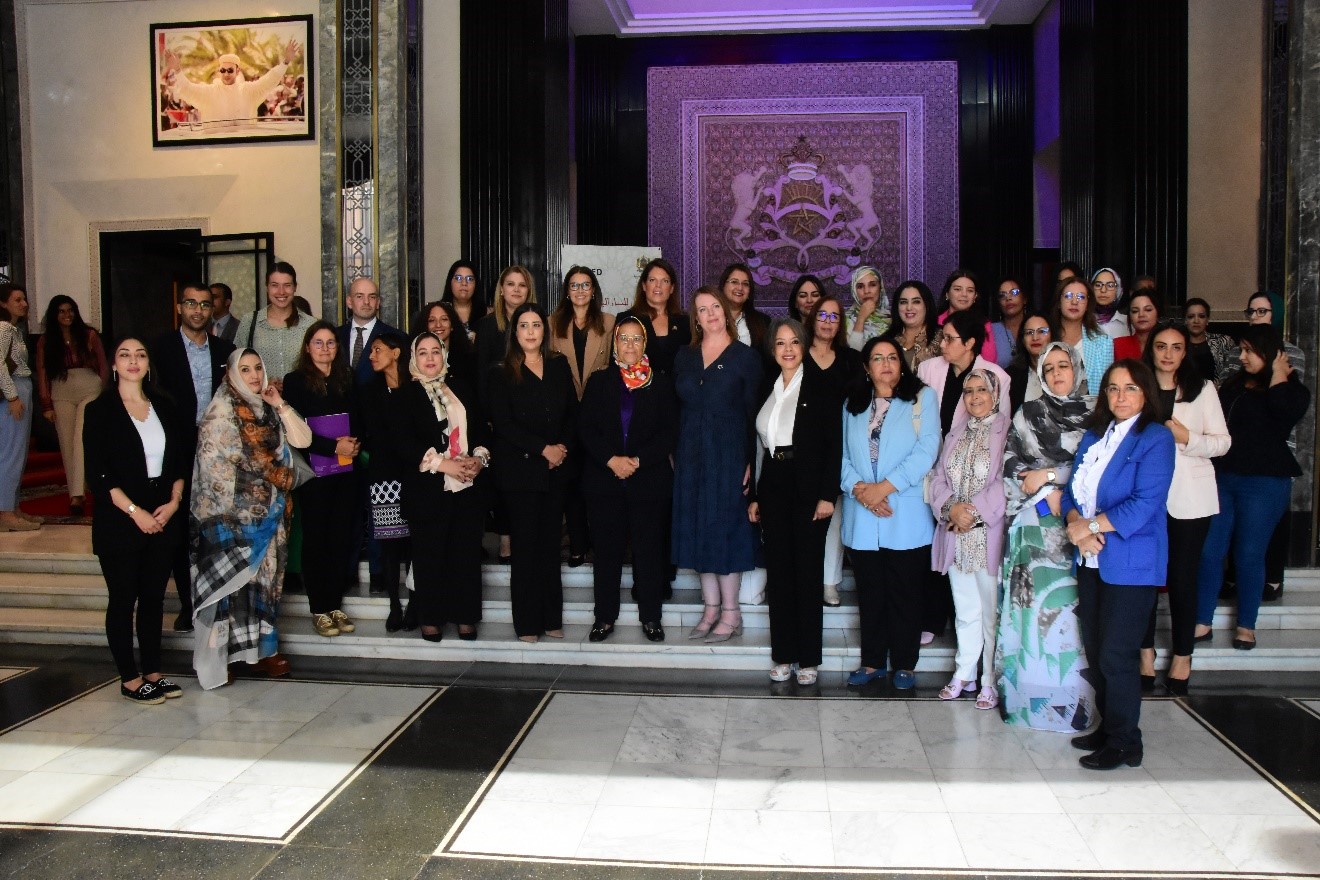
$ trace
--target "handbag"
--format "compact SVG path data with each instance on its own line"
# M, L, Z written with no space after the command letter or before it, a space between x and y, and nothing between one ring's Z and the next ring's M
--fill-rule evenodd
M317 474L301 453L291 451L292 465L295 475L293 488L298 488L316 478Z

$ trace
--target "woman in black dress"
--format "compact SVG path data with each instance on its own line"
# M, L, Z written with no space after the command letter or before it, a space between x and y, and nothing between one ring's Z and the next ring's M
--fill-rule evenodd
M577 399L568 362L550 349L546 316L537 304L527 302L514 311L509 320L513 336L502 366L490 374L489 405L495 436L496 478L508 513L512 546L511 589L515 631L520 640L533 643L542 635L562 639L562 585L560 575L560 552L564 505L569 473L563 466L575 444Z
M369 454L367 469L372 532L380 552L379 569L372 576L371 593L386 593L390 602L390 611L386 621L386 632L415 629L416 610L410 602L406 613L400 599L400 567L407 556L410 530L402 508L402 488L408 462L397 454L393 438L402 431L402 402L408 379L409 347L406 337L399 333L391 331L378 336L372 343L368 356L375 375L363 388L361 405L365 429L364 446Z

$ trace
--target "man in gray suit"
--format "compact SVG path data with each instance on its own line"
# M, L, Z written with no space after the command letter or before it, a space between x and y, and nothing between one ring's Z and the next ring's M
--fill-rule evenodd
M210 330L211 335L221 338L233 344L240 319L229 312L232 301L232 289L226 284L217 282L211 284L209 288L213 295L213 301L212 322Z

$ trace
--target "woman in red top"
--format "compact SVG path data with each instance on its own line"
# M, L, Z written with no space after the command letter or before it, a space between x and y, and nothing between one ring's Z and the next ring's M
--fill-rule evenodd
M83 514L84 488L84 457L82 445L84 411L87 404L98 397L109 379L109 367L99 335L84 322L73 299L65 295L56 295L48 304L43 323L43 334L38 341L36 357L39 396L43 415L55 424L65 471L71 511L76 516Z

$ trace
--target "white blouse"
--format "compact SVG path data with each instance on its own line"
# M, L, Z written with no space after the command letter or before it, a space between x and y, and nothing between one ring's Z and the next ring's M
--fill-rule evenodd
M1098 487L1107 468L1118 449L1134 425L1138 416L1133 416L1121 422L1113 421L1102 439L1089 448L1073 476L1073 495L1083 516L1091 520L1098 515ZM1083 557L1083 563L1086 567L1099 569L1098 556Z
M149 406L147 420L139 422L136 418L130 418L141 439L146 459L147 476L152 479L162 476L166 445L166 433L154 407Z
M800 366L786 387L781 377L777 377L773 384L772 392L758 413L756 421L757 432L762 446L773 454L776 448L792 445L796 410L804 369Z

